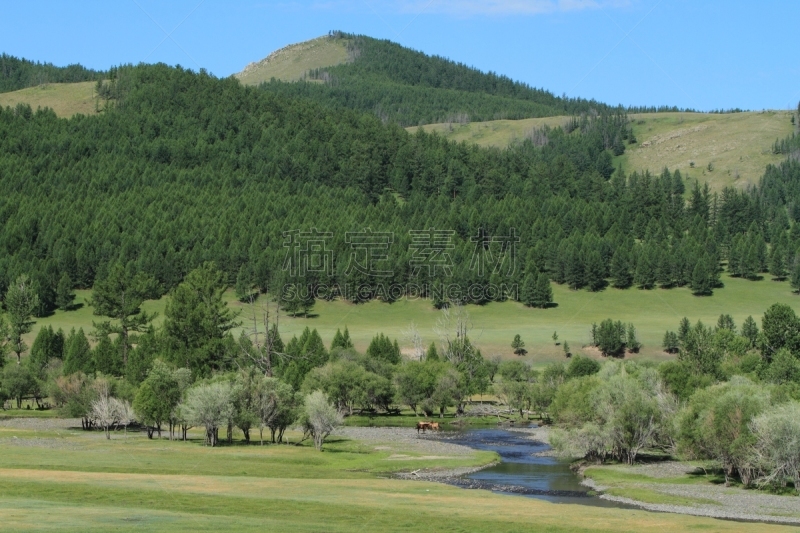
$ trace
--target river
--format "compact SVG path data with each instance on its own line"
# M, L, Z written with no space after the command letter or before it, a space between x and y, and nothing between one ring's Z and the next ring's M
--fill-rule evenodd
M602 507L635 508L630 506L602 499L589 493L589 489L580 484L581 478L571 470L568 462L541 453L551 450L549 445L533 440L525 433L502 429L471 429L446 436L448 441L476 449L496 452L502 460L499 464L453 480L453 484L467 488L479 488L493 490L499 492L523 495L556 503L570 503Z

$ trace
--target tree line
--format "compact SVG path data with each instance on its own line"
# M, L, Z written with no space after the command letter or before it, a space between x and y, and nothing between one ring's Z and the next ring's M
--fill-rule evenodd
M65 67L58 67L50 63L35 62L3 53L0 56L0 92L8 92L49 83L71 83L89 81L93 81L102 77L102 72L86 68L79 64L72 64Z

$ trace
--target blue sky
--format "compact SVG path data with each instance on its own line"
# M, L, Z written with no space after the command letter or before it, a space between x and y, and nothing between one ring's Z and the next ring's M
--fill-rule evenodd
M3 30L0 34L0 52L61 65L76 62L99 69L122 63L164 62L196 69L203 67L218 76L227 76L284 45L316 37L334 29L389 39L424 52L443 56L486 70L491 70L557 93L628 105L675 105L705 110L721 108L782 109L796 106L800 96L800 56L797 52L800 3L794 0L735 1L667 0L386 0L184 1L129 0L68 2L0 0Z

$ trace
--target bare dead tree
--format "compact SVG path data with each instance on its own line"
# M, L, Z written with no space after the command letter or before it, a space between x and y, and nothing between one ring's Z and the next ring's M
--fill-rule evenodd
M284 352L276 350L277 333L279 324L280 310L279 304L275 303L274 318L269 300L265 299L264 304L259 308L255 303L254 297L250 295L249 301L252 312L252 327L242 332L250 341L251 346L241 346L245 355L266 377L273 377L274 362L276 357L288 357Z
M423 359L425 352L422 338L415 323L411 322L408 328L403 331L402 337L404 341L412 345L412 359L419 361Z

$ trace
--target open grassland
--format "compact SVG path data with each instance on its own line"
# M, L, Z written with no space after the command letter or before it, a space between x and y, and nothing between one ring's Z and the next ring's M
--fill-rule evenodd
M563 357L562 345L556 346L551 338L554 331L558 332L559 342L568 341L572 352L597 355L594 349L582 347L590 343L590 325L608 318L633 323L644 346L639 358L660 359L671 357L660 350L664 332L677 329L680 319L685 316L693 322L700 320L709 325L715 324L720 314L730 314L738 326L751 314L758 322L766 309L774 303L786 303L800 313L800 297L791 292L788 282L751 281L723 276L724 288L715 290L712 297L696 297L687 288L646 290L634 289L621 290L610 288L596 293L569 290L566 286L553 285L556 307L544 310L527 308L516 302L491 303L483 306L467 306L473 326L470 336L486 356L514 357L510 345L515 334L520 334L530 352L524 359L542 363ZM437 339L434 329L441 314L425 300L401 300L391 304L376 301L360 304L338 301L318 301L308 318L280 316L280 330L284 340L300 334L305 327L316 328L328 345L338 329L347 326L357 349L365 350L373 336L381 332L398 339L402 348L411 348L404 340L404 333L412 322L416 324L426 346ZM27 339L30 346L40 326L47 325L65 329L83 327L88 333L92 328L92 321L98 319L87 304L91 291L77 291L77 302L84 305L77 310L66 312L58 311L52 316L38 319ZM252 324L253 309L247 304L241 304L230 291L225 295L231 306L241 311L240 319L244 327ZM166 298L145 303L145 310L159 313L156 324L162 323ZM255 304L258 314L266 298L262 296Z
M413 134L420 127L428 133L436 132L453 141L477 144L484 147L493 147L504 148L513 142L524 140L535 129L546 125L550 127L559 127L564 125L568 117L563 116L535 118L516 120L499 120L483 122L430 124L418 127L409 127L405 129Z
M321 454L308 446L266 445L234 445L211 449L201 446L197 439L189 442L149 441L137 433L126 438L119 432L108 442L100 432L88 433L70 429L31 431L7 426L0 428L2 451L0 455L0 520L4 531L153 531L343 531L461 531L498 533L534 529L538 531L654 532L704 530L731 532L752 531L753 525L686 516L584 506L559 505L528 498L508 496L426 482L389 479L389 473L431 467L431 462L393 442L383 447L335 438ZM443 468L488 463L494 454L478 453L472 456L438 460L435 466ZM760 532L789 530L779 526L759 525ZM392 462L391 456L402 450L405 460ZM20 444L8 444L7 437L16 436Z
M786 156L772 154L772 145L776 139L781 139L791 134L793 127L790 121L792 114L783 110L725 114L681 113L632 114L633 130L639 143L626 147L626 153L618 159L627 173L637 170L649 170L656 173L667 167L699 181L708 183L713 190L720 190L726 186L741 188L757 184L767 165L780 163Z
M67 118L77 114L91 115L96 114L94 94L95 82L81 82L79 83L53 83L6 93L0 93L0 106L4 107L8 106L13 107L20 103L29 104L33 109L49 107L60 117Z
M658 174L666 167L672 170L679 169L684 175L708 184L714 190L720 190L726 186L744 187L757 183L767 165L780 163L785 156L772 154L772 145L776 139L781 139L791 134L793 127L790 121L791 113L784 111L767 111L727 114L685 113L630 114L633 130L638 142L627 146L625 155L615 158L615 166L621 165L626 172L647 170ZM435 131L454 141L503 148L516 141L526 138L533 129L546 125L553 127L563 125L567 117L550 117L534 119L489 121L464 124L433 124L422 127L427 132ZM418 128L406 128L412 132Z
M272 78L285 81L296 81L301 79L308 70L333 66L343 63L347 60L347 53L344 40L331 38L325 36L308 41L288 46L274 52L264 59L250 64L241 72L235 75L244 85L257 85L263 82L267 82Z

